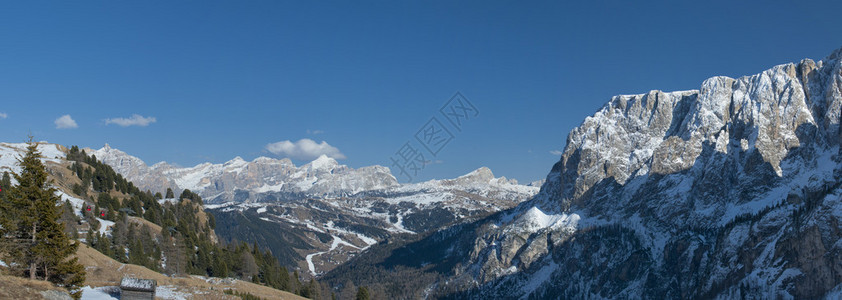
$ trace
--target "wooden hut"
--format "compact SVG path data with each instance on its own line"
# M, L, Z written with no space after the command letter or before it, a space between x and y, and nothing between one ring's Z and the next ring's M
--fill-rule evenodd
M120 285L121 293L121 300L154 300L157 283L155 280L147 279L141 279L128 277L124 277L121 281Z

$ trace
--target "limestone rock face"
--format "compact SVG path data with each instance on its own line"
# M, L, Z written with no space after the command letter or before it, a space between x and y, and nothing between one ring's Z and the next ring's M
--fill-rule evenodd
M842 294L842 200L842 159L840 122L842 115L842 52L841 48L820 62L809 60L775 66L758 74L738 78L714 77L704 81L698 90L671 92L653 91L644 94L614 96L607 104L569 133L563 153L548 175L538 195L512 209L479 222L460 236L445 230L430 239L461 241L472 246L453 251L464 258L446 279L436 283L434 295L499 297L624 298L802 298L837 297Z
M276 159L261 157L249 162L237 157L222 164L203 163L193 167L178 167L162 162L149 167L142 160L107 145L99 150L85 149L90 153L111 166L119 173L136 184L142 189L161 191L171 188L176 191L188 189L201 195L206 203L239 202L256 202L261 200L261 194L271 193L285 197L335 197L348 196L363 191L388 188L398 186L398 182L387 167L373 166L354 169L339 164L334 159L323 156L310 163L297 167L288 159Z
M616 96L604 107L569 134L568 141L560 162L549 177L554 180L549 182L559 188L551 196L555 199L577 199L596 184L608 178L623 186L630 178L649 174L671 174L691 169L706 148L718 154L736 158L738 163L744 164L749 156L737 154L756 151L764 163L768 163L777 176L782 176L781 162L792 149L799 146L803 137L810 143L838 143L840 104L838 82L840 77L838 60L816 64L808 59L800 63L780 65L756 75L734 79L726 77L714 77L705 81L699 90L672 92L652 91L646 94Z

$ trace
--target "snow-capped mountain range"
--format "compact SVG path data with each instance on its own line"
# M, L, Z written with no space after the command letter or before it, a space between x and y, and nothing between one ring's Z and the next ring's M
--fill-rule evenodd
M516 180L509 180L504 177L495 178L489 169L483 167L459 178L450 180L434 180L413 184L399 184L388 167L376 165L355 169L340 164L335 160L324 155L297 168L290 160L259 157L250 162L238 157L222 164L203 163L193 167L177 167L164 162L149 166L140 159L107 145L97 150L85 149L88 154L92 154L141 188L161 193L168 188L178 191L188 189L201 195L206 203L217 204L227 202L258 202L302 197L325 198L349 197L354 195L387 194L449 189L470 190L485 194L494 193L517 198L529 197L537 193L539 187L518 185Z
M307 275L322 274L376 243L405 235L424 233L457 223L473 220L494 212L510 208L532 197L539 191L539 187L520 185L514 180L494 176L490 169L483 167L454 179L432 180L420 183L398 184L387 167L375 166L352 169L324 156L297 168L289 159L274 159L261 157L249 162L238 157L223 164L202 164L188 168L180 168L162 162L149 167L140 159L107 145L99 150L84 149L86 153L109 165L140 188L163 193L167 187L173 188L177 195L181 189L189 189L207 198L205 209L215 214L219 224L217 233L222 239L256 242L273 251L283 263L303 269ZM24 154L27 144L0 143L0 171L18 172L17 158ZM66 160L67 148L41 141L38 148L51 168L63 169L70 165ZM76 208L81 208L85 201L61 191L62 199L71 201ZM54 184L67 185L60 177ZM59 186L69 192L70 186ZM176 199L161 199L162 203Z
M842 48L821 61L805 60L773 67L758 74L739 78L713 77L703 82L699 90L671 92L653 91L643 94L614 96L607 104L570 132L560 161L554 165L537 197L475 223L465 223L441 230L423 240L387 255L383 261L401 261L402 267L446 270L440 280L430 281L422 295L456 298L669 299L745 299L838 298L842 293L842 119ZM330 278L354 277L352 266L326 275ZM417 254L421 249L431 249L433 253Z
M222 164L205 163L193 167L181 168L163 162L149 166L141 160L124 152L106 145L99 150L83 149L108 165L140 188L162 193L169 187L177 193L183 189L189 189L203 197L207 209L216 215L218 222L226 225L217 227L217 233L221 238L260 242L265 247L269 247L283 263L300 267L310 275L317 275L326 272L374 244L402 235L424 233L457 223L474 220L492 213L510 208L536 195L540 188L536 186L518 184L516 180L494 176L490 169L482 167L458 178L403 184L398 183L387 167L371 166L354 169L324 155L298 168L288 159L257 158L250 162L238 157Z
M324 157L299 167L286 160L263 158L179 168L161 162L150 167L138 159L107 146L91 152L140 187L161 191L168 187L194 190L213 204L206 206L218 216L220 234L277 245L273 250L314 275L323 274L327 283L351 278L373 278L354 272L416 274L417 297L490 298L752 299L834 299L842 296L842 113L842 48L822 60L783 64L754 75L738 78L714 77L704 81L698 90L614 96L607 104L570 132L561 159L553 166L540 190L495 176L485 167L458 178L399 185L386 167L377 166L353 169ZM364 252L402 235L435 231L385 251ZM381 262L358 269L358 263ZM372 286L381 282L356 282Z

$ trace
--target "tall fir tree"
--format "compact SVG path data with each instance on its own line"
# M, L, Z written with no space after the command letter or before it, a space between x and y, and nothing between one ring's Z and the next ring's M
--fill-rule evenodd
M358 288L358 291L355 298L357 299L355 300L369 300L370 298L370 293L367 287L363 286Z
M4 172L3 175L2 180L0 180L0 256L6 254L9 250L11 239L6 238L7 234L14 223L13 217L15 216L12 210L12 206L7 196L9 189L11 186L11 178L8 172Z
M21 172L13 175L18 184L9 188L3 214L11 217L7 220L8 228L7 240L10 240L9 257L11 262L24 268L23 273L28 275L30 279L42 279L64 287L71 291L76 298L82 295L79 289L84 282L85 274L83 267L79 265L76 258L70 259L78 247L77 243L70 240L64 232L64 225L58 222L62 209L60 198L55 195L56 189L51 187L46 168L41 161L41 155L37 148L37 144L31 138L25 154L19 161Z
M3 174L2 179L0 179L0 188L3 188L1 189L6 190L11 187L11 177L8 171L4 171ZM0 193L5 193L2 191L0 191Z

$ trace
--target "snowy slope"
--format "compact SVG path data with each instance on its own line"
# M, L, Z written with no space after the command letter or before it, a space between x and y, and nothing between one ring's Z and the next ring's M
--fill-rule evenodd
M296 249L272 249L276 253L296 252L302 258L294 263L314 274L322 274L371 246L396 235L425 233L455 223L473 220L480 216L510 208L538 193L540 187L520 185L514 180L494 176L490 169L483 167L454 179L434 180L411 184L399 184L388 168L376 165L354 169L324 155L302 166L296 166L288 159L276 159L261 157L248 161L238 157L221 164L204 163L193 167L177 167L164 162L149 167L141 160L107 145L99 150L85 149L143 189L162 192L169 187L178 195L181 189L189 189L200 194L206 203L205 209L212 211L218 218L234 218L238 223L263 221L260 226L278 226L277 230L264 233L295 236L307 246L299 244ZM222 239L240 239L241 232L230 232L224 228L216 230ZM261 240L278 239L278 236L264 236ZM238 215L246 215L249 221L238 220ZM274 243L282 247L292 241Z
M842 48L821 61L808 60L775 66L760 73L739 78L714 77L704 81L698 90L614 96L605 106L568 134L566 147L534 198L482 221L441 230L383 260L404 262L403 268L433 264L432 269L445 268L450 275L429 285L424 294L433 297L480 298L739 299L811 299L838 296L842 281L842 213ZM447 249L414 260L422 249Z
M369 190L387 188L398 184L387 167L375 166L353 169L343 165L328 157L321 157L298 168L288 159L275 159L264 157L259 157L250 162L238 157L221 164L204 163L193 167L178 167L162 162L149 167L139 159L107 145L99 150L85 149L145 190L162 191L169 187L176 191L188 189L197 193L210 203L220 203L228 201L247 202L260 201L260 194L275 193L283 197L298 197L302 196L323 197L346 196Z
M0 174L4 171L8 171L16 173L20 171L20 167L18 165L18 159L22 157L22 155L26 153L27 143L0 143ZM60 145L41 142L38 146L38 151L43 155L42 162L59 162L67 156L63 153Z
M170 187L176 191L187 189L200 194L207 203L244 202L272 202L280 200L307 197L326 199L341 197L368 197L373 195L387 197L395 195L432 194L437 196L419 196L427 201L445 201L450 199L453 190L492 198L521 201L536 194L540 187L520 185L514 180L509 180L504 177L495 178L489 169L484 167L454 179L436 180L413 184L399 184L388 167L374 165L355 169L340 164L332 158L322 156L297 168L289 159L257 158L250 162L238 157L222 164L203 163L193 167L181 168L162 162L149 167L139 159L107 145L99 150L85 149L145 190L162 191Z

